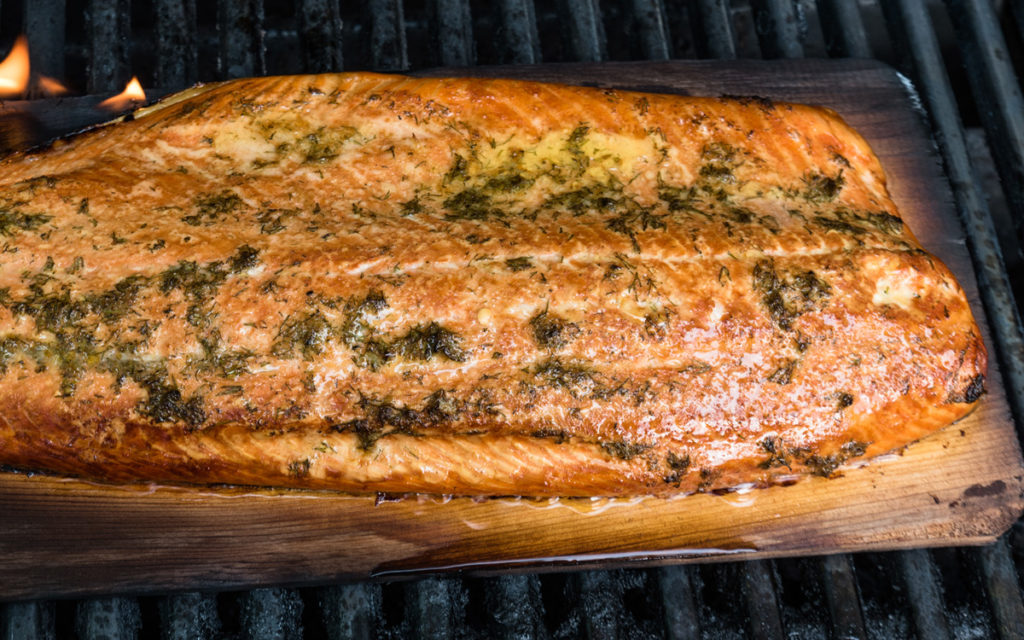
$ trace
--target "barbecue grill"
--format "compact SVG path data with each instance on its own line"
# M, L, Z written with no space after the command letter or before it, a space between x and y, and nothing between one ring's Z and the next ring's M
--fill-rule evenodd
M1024 102L1019 79L1024 72L1024 4L1018 0L816 0L557 0L368 0L358 3L329 0L86 0L1 0L0 5L0 52L6 52L20 31L29 36L34 71L65 80L79 93L108 94L118 91L134 73L145 86L175 91L195 82L255 75L350 70L406 71L431 67L574 61L830 57L878 58L897 67L915 86L950 181L993 334L993 356L998 359L1019 433L1024 441L1024 343L1017 300L1024 300ZM1024 603L1020 573L1024 568L1024 525L1020 522L991 546L572 572L430 577L414 580L293 588L283 586L217 593L185 593L0 603L0 638L440 638L896 638L1024 638Z

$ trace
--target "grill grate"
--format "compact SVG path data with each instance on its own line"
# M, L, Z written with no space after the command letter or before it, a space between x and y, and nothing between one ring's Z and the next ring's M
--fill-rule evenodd
M526 0L366 0L360 4L329 0L220 0L216 3L191 0L23 0L0 1L0 51L23 29L33 45L33 67L49 76L86 79L78 90L96 94L117 91L133 72L147 85L176 90L198 81L271 73L349 69L402 70L427 66L674 58L878 57L896 65L914 80L930 119L963 222L1017 425L1024 421L1024 343L1016 300L1024 300L1024 110L1019 75L1024 69L1024 4L991 0L949 0L944 4L919 0L559 0L556 4ZM922 550L657 568L475 578L445 577L406 582L352 584L303 589L273 588L223 593L0 604L0 640L66 637L84 638L621 638L950 638L1024 638L1024 612L1020 576L1024 566L1024 523L1018 523L1008 536L985 548ZM978 161L993 162L1003 197L988 194L975 174ZM963 121L984 132L992 158L970 154Z

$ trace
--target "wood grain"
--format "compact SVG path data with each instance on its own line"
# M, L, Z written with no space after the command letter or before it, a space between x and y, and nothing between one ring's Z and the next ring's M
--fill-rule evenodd
M532 501L511 499L482 500L417 497L376 504L374 498L319 492L105 485L47 477L0 473L0 599L233 588L275 583L310 584L335 580L392 577L428 571L465 570L480 573L666 563L986 543L1007 529L1024 510L1024 473L1018 441L1003 392L995 358L991 358L989 392L978 409L964 420L904 450L830 480L816 478L744 494L700 494L674 499ZM678 62L476 68L438 71L435 75L494 75L697 95L744 94L825 105L835 109L869 140L887 170L894 199L919 240L951 268L965 288L991 350L975 280L950 193L914 98L894 71L874 62L801 60L780 62Z

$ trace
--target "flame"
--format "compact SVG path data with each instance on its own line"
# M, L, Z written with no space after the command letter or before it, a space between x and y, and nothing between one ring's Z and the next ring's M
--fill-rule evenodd
M40 75L37 81L37 85L40 92L47 97L57 97L69 94L71 91L59 81L48 76Z
M0 64L0 97L10 97L17 96L23 93L28 85L30 71L28 43L25 36L21 35L17 38L11 51L8 55Z
M123 92L100 103L98 107L115 111L120 111L129 108L134 104L144 102L146 98L145 92L136 77L133 76Z

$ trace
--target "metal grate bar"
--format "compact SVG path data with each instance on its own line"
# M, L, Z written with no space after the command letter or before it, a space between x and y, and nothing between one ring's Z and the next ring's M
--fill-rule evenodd
M218 23L221 51L221 76L225 78L238 78L265 74L265 49L263 39L263 29L264 9L262 0L220 0L218 4Z
M985 114L982 121L1012 213L1019 238L1024 234L1024 100L998 19L990 3L977 0L946 1L965 62L970 71L967 76L980 111Z
M0 605L0 640L49 640L56 637L53 603L46 601L35 601Z
M207 640L218 636L220 631L220 620L218 616L216 599L210 595L193 592L161 598L158 603L159 616L164 640Z
M330 587L319 590L319 600L322 620L326 629L327 637L331 640L369 640L377 636L378 614L381 608L381 586L374 584L358 583Z
M439 64L446 66L469 66L474 64L476 59L472 17L468 0L432 0L429 4L431 12L431 35Z
M136 636L141 625L139 602L133 598L110 597L90 599L79 601L76 613L75 627L79 640L127 640Z
M497 4L497 12L499 23L499 39L501 43L503 61L512 64L533 64L541 62L542 58L534 4L533 0L500 0Z
M426 640L440 640L455 637L458 626L456 619L456 610L461 610L457 603L461 598L461 583L457 579L441 578L426 578L407 585L407 601L406 606L411 615L415 637Z
M266 588L249 591L241 598L239 615L243 636L251 640L297 640L302 638L303 632L301 621L303 603L297 591L283 588Z
M301 0L299 10L299 37L302 51L303 71L310 73L320 73L338 71L343 69L342 40L342 25L339 0Z
M909 550L897 554L900 564L914 624L918 637L933 640L947 640L951 637L943 611L945 606L937 572L929 552L924 550Z
M751 637L757 640L769 640L784 637L778 601L775 591L771 560L752 560L742 565L742 588L746 609L749 614L750 631Z
M567 52L571 60L584 62L601 61L607 59L607 47L598 0L562 0L559 4L565 30Z
M833 627L833 637L854 639L867 637L862 612L862 608L853 564L848 554L826 556L821 559L825 590Z
M375 70L406 70L409 66L402 0L368 0L370 27L370 35L369 42L372 65Z
M962 126L934 30L924 5L918 0L899 0L881 5L889 14L889 23L895 30L893 41L906 44L906 52L913 65L937 135L937 139L953 188L955 199L978 280L982 301L992 326L996 352L1006 380L1007 397L1019 423L1024 419L1024 340L1019 317L993 221L986 202L978 188L968 155Z
M87 86L88 93L108 93L120 90L129 78L128 49L128 35L130 31L130 0L112 0L108 2L100 0L93 0L90 5L90 21L89 32L91 47L91 58L88 71Z
M65 0L34 0L25 4L24 23L24 32L31 44L30 53L30 63L33 71L58 78L64 78L65 20Z
M669 41L669 35L665 13L665 8L661 0L632 0L631 6L633 19L638 33L641 48L644 58L648 60L668 60L671 56Z
M496 636L508 640L515 640L526 638L544 637L545 631L543 624L543 609L540 592L540 579L535 575L516 575L514 576L501 576L490 580L487 584L485 600L498 630Z
M665 619L666 640L700 640L701 634L698 613L695 603L690 568L683 566L663 567L659 572L660 589Z
M826 41L826 47L830 55L837 57L847 57L868 58L872 57L872 53L858 5L857 0L818 0L817 5Z
M619 621L616 614L621 605L623 595L620 582L612 577L613 571L586 571L579 574L579 605L582 609L587 637L591 640L614 640L620 637Z
M984 585L992 610L993 617L1000 637L1006 640L1024 638L1024 602L1021 598L1021 592L1012 558L1004 537L993 544L971 550L976 562L980 567Z
M173 90L183 88L193 84L198 80L198 56L196 36L197 30L195 0L155 0L157 47L158 56L155 81L158 86Z
M1015 22L1018 33L1021 39L1024 40L1024 3L1017 1L1008 3L1010 10Z
M700 0L690 7L698 13L693 22L701 25L702 29L696 38L698 55L718 59L735 59L737 56L728 0Z
M800 23L793 0L750 0L754 11L755 27L764 58L799 58L804 56Z

